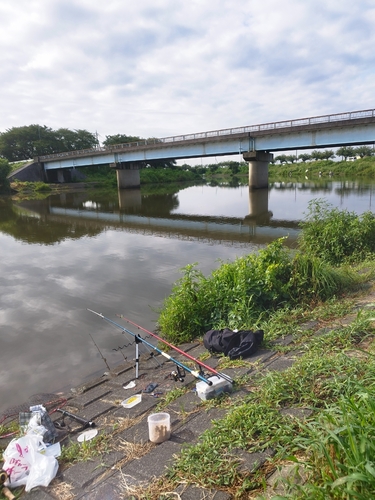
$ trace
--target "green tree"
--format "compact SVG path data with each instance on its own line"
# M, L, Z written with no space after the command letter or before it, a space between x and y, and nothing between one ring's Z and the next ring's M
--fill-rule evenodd
M307 153L303 153L299 155L298 154L298 159L305 163L306 161L311 160L311 155Z
M287 156L284 154L282 154L275 157L275 162L278 161L281 163L279 164L287 163Z
M46 126L41 126L37 124L26 126L11 128L0 134L0 155L4 157L9 161L16 161L27 160L39 156L67 151L85 149L91 149L96 146L97 140L95 135L85 130L78 130L60 129L55 131Z
M326 150L321 152L322 159L329 160L335 157L334 151L332 150Z
M130 136L123 134L117 134L113 135L109 135L105 137L107 138L103 141L103 145L106 146L117 145L134 142L142 141L144 140L137 136Z
M363 145L354 149L354 155L359 156L362 158L366 156L372 156L374 152L374 151L371 147L364 145Z
M0 158L0 190L7 186L8 184L7 177L11 170L11 167L7 159Z
M292 163L292 164L297 160L297 156L295 155L286 155L286 159L288 163Z
M52 129L35 124L34 125L18 127L14 127L1 134L0 135L0 155L11 161L17 161L30 159L36 156L53 152L54 151L49 149L52 139Z
M54 132L55 140L55 146L56 152L73 151L81 150L86 149L92 149L96 147L98 143L96 135L85 130L81 129L76 130L72 130L65 128L60 128Z
M357 154L355 154L355 150L353 147L347 146L342 146L344 147L340 147L336 152L337 156L340 156L344 158L345 160L346 161L348 157L353 157Z
M311 158L316 161L324 159L324 153L321 151L315 150L311 152Z

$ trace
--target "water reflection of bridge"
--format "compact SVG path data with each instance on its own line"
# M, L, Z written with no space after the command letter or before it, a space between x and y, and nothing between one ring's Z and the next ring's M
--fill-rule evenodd
M126 231L156 235L172 238L200 239L232 243L245 243L252 242L262 244L268 243L280 237L288 236L288 244L292 245L296 240L298 233L298 221L274 221L269 220L267 224L259 224L256 218L249 217L239 218L233 217L229 218L206 216L183 215L179 214L162 217L157 217L128 214L120 211L106 212L95 210L58 207L50 207L49 219L53 218L56 222L64 222L81 220L86 223L90 223L103 228L121 228Z
M221 215L200 215L175 213L178 205L174 197L167 196L162 198L142 196L140 189L118 191L118 204L114 200L97 203L93 200L88 200L85 193L73 197L65 192L49 198L48 204L35 202L22 202L19 206L33 213L39 213L44 220L57 224L79 226L81 235L83 227L98 232L111 228L143 234L156 235L171 238L197 239L215 243L237 245L252 243L264 245L271 242L278 238L287 237L286 244L292 246L296 241L299 231L299 221L281 220L275 220L268 206L269 189L265 189L249 192L248 210L243 217L225 217Z

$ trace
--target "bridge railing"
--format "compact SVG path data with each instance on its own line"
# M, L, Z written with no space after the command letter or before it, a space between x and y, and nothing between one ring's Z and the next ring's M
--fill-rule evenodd
M48 155L40 156L35 160L40 161L68 157L84 156L104 152L110 153L119 150L123 150L127 148L140 147L149 145L175 143L195 140L229 136L237 134L246 133L258 132L270 130L275 130L326 123L332 123L342 121L347 121L375 117L375 109L364 110L327 115L292 120L273 122L263 124L232 128L189 134L168 137L164 138L150 139L108 146L100 146L95 148L68 152L57 153Z

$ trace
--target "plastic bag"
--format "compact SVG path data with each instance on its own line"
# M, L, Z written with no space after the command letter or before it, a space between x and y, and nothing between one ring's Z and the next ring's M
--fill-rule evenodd
M54 456L47 456L42 453L47 448L40 435L25 435L25 436L12 440L7 447L3 454L4 460L3 469L7 472L9 479L7 486L14 487L25 485L25 491L28 492L33 488L37 486L48 486L51 481L56 475L58 468L58 462Z
M21 430L24 434L39 434L43 436L43 441L47 443L52 442L57 435L57 431L50 417L45 408L41 405L37 405L35 406L31 406L29 412L19 412L19 422Z

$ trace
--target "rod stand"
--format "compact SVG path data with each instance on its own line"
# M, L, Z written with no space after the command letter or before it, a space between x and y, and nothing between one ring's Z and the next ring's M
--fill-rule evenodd
M135 378L138 379L139 377L139 344L142 343L142 340L140 336L136 334L135 339L135 369L136 373Z

